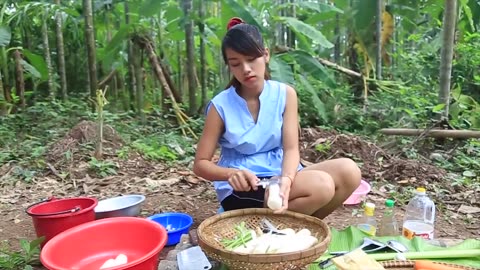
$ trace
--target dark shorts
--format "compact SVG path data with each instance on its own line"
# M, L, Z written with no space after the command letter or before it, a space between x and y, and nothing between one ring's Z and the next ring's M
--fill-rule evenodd
M256 191L252 190L247 192L239 192L235 191L221 202L222 208L226 211L239 209L252 208L264 208L264 201L265 189L260 185ZM258 177L261 179L269 178L271 177Z

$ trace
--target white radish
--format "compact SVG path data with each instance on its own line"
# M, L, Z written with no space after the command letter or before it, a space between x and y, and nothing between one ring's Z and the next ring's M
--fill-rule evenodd
M125 264L127 264L128 260L127 256L124 254L120 254L114 259L109 259L106 261L104 263L100 268L100 269L104 269L112 267L119 266Z
M251 253L254 254L265 254L269 250L271 243L273 239L271 234L264 234L259 237L258 237L255 245Z
M124 254L120 254L115 258L117 259L115 259L117 267L119 265L127 264L128 260L127 256Z
M278 251L278 253L290 252L294 252L308 249L314 245L318 242L318 238L311 236L304 236L306 235L301 236L295 235L296 236L291 236L287 243L286 241L284 244Z
M108 259L108 260L104 262L104 264L99 268L102 269L108 268L116 266L116 262L115 259Z
M310 236L312 235L310 231L311 230L309 230L305 228L301 230L296 233L297 236Z
M267 204L268 207L273 210L277 210L281 208L283 204L282 199L280 195L280 187L278 183L274 183L269 185L269 195L268 199Z

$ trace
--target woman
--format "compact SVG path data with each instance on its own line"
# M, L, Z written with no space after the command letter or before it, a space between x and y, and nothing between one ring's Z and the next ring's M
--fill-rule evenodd
M268 192L257 184L260 179L281 176L280 192L283 202L283 207L275 212L280 213L287 210L315 216L322 219L328 215L344 202L360 184L361 173L355 162L350 159L344 158L326 161L306 167L300 165L297 100L296 91L290 86L270 79L267 69L269 58L269 49L265 48L261 34L255 26L247 24L237 17L229 21L226 34L222 43L222 52L224 60L233 76L227 88L212 99L206 109L206 116L204 130L198 144L194 164L194 173L203 178L213 181L220 202L225 211L243 208L264 207ZM218 142L221 147L221 155L217 165L211 161Z

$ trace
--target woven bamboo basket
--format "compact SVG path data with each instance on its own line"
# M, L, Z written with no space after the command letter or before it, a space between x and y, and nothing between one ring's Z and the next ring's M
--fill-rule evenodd
M282 214L275 214L270 209L264 208L252 208L229 211L208 218L201 223L197 230L199 245L206 254L213 259L226 265L231 270L276 270L303 269L308 265L320 257L326 250L331 239L331 235L329 227L321 219L306 215L289 211ZM247 228L254 229L259 226L262 218L267 218L280 229L291 228L297 231L304 228L308 229L320 240L317 244L305 250L296 252L273 254L242 254L226 250L223 246L220 240L226 238L233 238L235 235L234 227L244 221L246 224Z
M382 266L386 269L393 270L412 270L414 269L415 261L413 260L404 260L406 261L398 260L394 260L392 261L387 261L381 262ZM478 268L476 268L460 265L448 263L438 262L436 262L437 264L442 265L453 267L460 269L471 270L478 270Z

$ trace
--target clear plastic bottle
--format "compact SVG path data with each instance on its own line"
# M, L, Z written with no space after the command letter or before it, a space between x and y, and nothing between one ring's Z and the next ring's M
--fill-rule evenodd
M378 234L380 236L395 236L399 235L399 230L397 221L395 216L394 205L394 201L389 199L385 201L385 205L386 207L383 214L379 227Z
M358 228L368 234L372 236L376 235L377 228L377 224L376 220L374 216L375 210L375 204L369 202L365 204L363 216L360 219L357 225Z
M426 194L426 188L420 187L416 189L415 196L411 199L406 208L406 211L404 217L402 229L402 235L411 240L414 236L418 236L429 240L434 238L435 207L434 203Z

